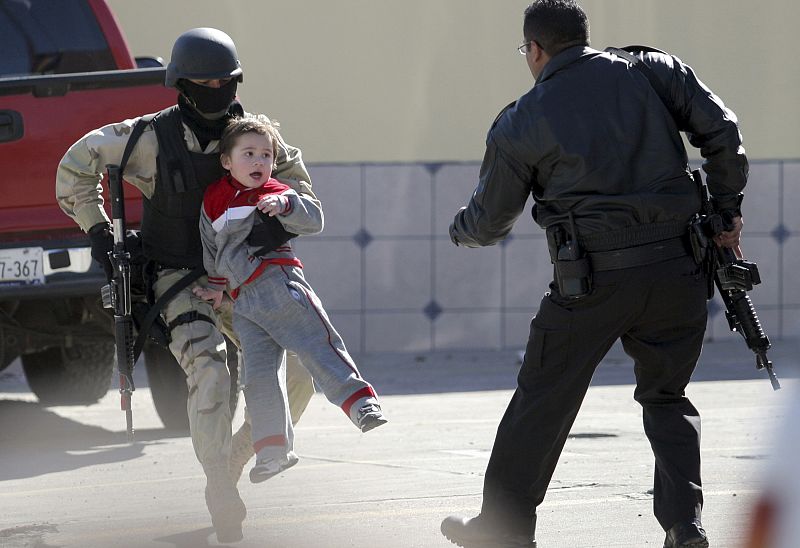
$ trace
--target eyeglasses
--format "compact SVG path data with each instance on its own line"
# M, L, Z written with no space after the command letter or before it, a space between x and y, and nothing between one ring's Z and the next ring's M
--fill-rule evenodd
M534 40L521 44L517 49L518 51L521 55L526 55L531 49L533 43L536 43L537 47L542 47Z

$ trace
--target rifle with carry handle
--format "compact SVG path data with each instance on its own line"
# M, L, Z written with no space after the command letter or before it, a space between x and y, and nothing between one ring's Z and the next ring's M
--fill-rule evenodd
M108 254L114 270L110 283L101 288L103 307L113 309L117 365L120 382L120 407L126 414L126 426L128 441L133 442L134 438L131 404L132 394L135 388L132 376L134 364L134 327L131 309L131 255L127 249L125 240L126 230L123 187L120 166L109 164L107 168L112 214L113 238L113 250Z
M738 332L744 339L748 348L756 355L756 366L758 370L765 369L774 390L781 388L771 361L767 356L767 350L772 346L762 327L755 309L747 292L762 282L756 263L743 259L741 251L737 246L738 255L733 249L716 245L713 240L714 236L733 228L733 217L726 212L719 213L714 210L705 185L698 170L693 170L692 175L699 189L701 200L701 211L695 217L691 225L691 239L695 258L703 260L725 305L726 310L725 314L731 331ZM713 297L713 287L709 288L709 298Z

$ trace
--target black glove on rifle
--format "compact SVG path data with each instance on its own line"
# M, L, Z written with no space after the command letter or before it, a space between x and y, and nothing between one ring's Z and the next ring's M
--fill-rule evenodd
M89 229L88 234L91 246L91 257L102 266L108 281L110 281L113 275L113 268L109 258L109 254L113 249L113 238L109 224L104 221L93 226Z

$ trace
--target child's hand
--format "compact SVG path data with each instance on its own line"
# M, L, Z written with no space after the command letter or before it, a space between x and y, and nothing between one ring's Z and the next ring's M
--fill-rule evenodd
M222 290L217 290L206 287L198 287L193 288L193 294L201 299L211 303L214 310L216 310L222 305L224 294Z
M269 216L273 216L284 213L288 209L289 203L288 197L281 195L270 195L261 199L255 206L261 211L268 214Z

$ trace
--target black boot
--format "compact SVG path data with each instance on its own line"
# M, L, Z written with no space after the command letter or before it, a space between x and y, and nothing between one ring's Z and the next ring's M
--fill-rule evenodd
M450 516L444 519L440 528L443 535L451 542L464 548L536 548L537 544L534 538L535 516L532 520L529 532L504 530L482 519L480 515L471 519L454 516Z
M708 548L709 545L706 534L701 524L699 518L688 522L679 522L673 525L667 532L664 544L664 548Z

